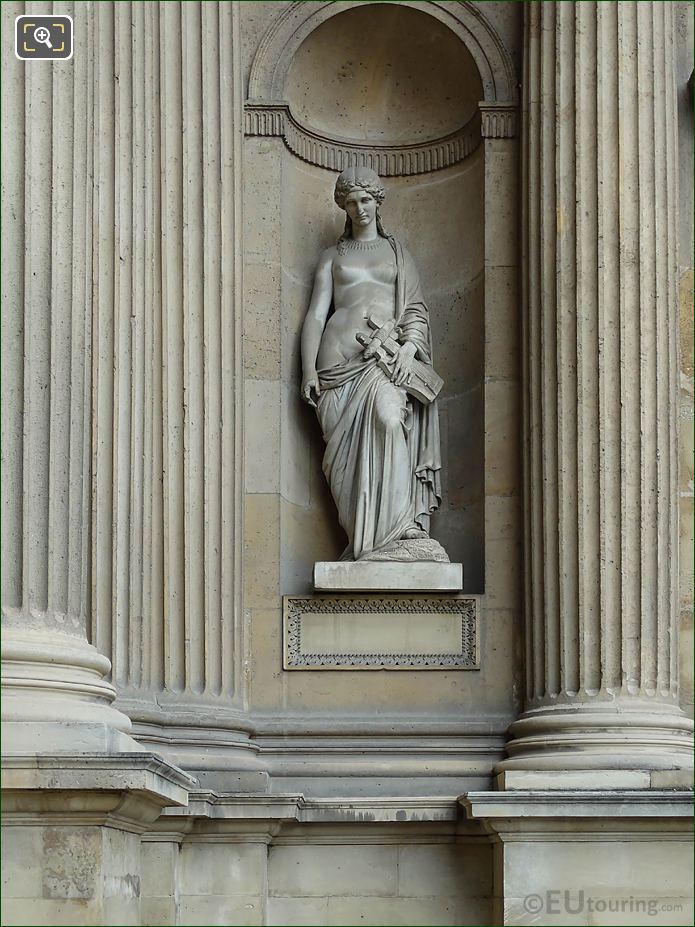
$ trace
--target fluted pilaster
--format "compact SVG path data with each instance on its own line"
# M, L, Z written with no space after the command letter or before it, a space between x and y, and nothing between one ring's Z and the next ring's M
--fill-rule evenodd
M238 286L238 151L241 129L235 4L199 2L154 4L99 3L93 13L100 38L99 78L95 90L100 142L97 189L103 200L98 209L99 234L95 265L102 284L97 308L99 353L96 371L97 412L94 460L96 510L94 539L95 637L113 663L114 681L130 713L141 720L177 723L176 711L205 703L212 717L232 707L238 692L238 535L240 470L236 463L239 391L236 387L238 346L235 309Z
M688 762L690 725L677 706L677 566L676 424L677 392L676 134L671 3L527 3L524 87L524 233L526 662L527 712L514 724L504 768L666 767Z
M91 260L91 59L92 37L88 15L75 18L75 61L28 63L7 60L2 132L8 156L3 162L3 221L6 234L3 252L3 485L3 547L7 561L2 572L3 670L3 720L10 723L6 750L107 747L121 741L115 732L129 729L129 719L109 706L116 692L102 677L109 672L109 661L86 642L91 610L89 569L92 297ZM24 12L23 4L4 5L5 36L12 35L15 16ZM66 734L56 722L75 722L83 726ZM33 5L31 12L51 14L52 4Z

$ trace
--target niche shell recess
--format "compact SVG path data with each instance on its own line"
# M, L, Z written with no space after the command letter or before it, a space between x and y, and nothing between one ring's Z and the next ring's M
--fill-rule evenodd
M338 172L353 163L365 163L383 176L402 176L433 171L456 164L472 153L481 141L479 102L482 97L482 87L476 64L462 41L442 22L423 12L398 4L366 4L338 13L316 27L297 49L286 75L282 102L249 100L246 105L246 134L282 136L289 149L303 160Z

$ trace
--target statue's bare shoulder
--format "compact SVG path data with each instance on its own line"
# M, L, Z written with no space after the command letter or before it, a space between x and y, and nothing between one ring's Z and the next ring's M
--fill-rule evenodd
M333 245L322 251L318 259L317 270L324 268L328 265L332 265L334 259L337 257L338 253L337 246Z
M323 250L320 254L316 267L314 277L314 293L315 295L325 290L332 289L332 284L333 264L338 254L336 246L332 246Z
M314 297L323 294L324 302L327 295L332 289L332 273L334 260L337 256L337 248L333 246L322 251L316 266L314 281ZM312 299L312 305L316 302Z

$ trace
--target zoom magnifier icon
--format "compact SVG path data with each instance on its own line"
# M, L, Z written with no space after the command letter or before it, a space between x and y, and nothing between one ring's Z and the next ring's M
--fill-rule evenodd
M49 49L53 49L53 46L50 40L50 33L49 29L43 26L38 26L34 32L34 41L38 43L45 44Z
M15 49L16 57L24 61L41 60L66 60L72 58L73 50L73 21L70 15L32 15L26 14L15 18Z

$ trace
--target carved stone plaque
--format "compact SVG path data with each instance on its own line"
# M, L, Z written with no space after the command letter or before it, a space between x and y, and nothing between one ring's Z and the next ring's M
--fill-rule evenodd
M478 669L478 598L473 596L423 596L371 595L315 596L287 596L283 597L284 665L285 670L388 669L447 670Z

